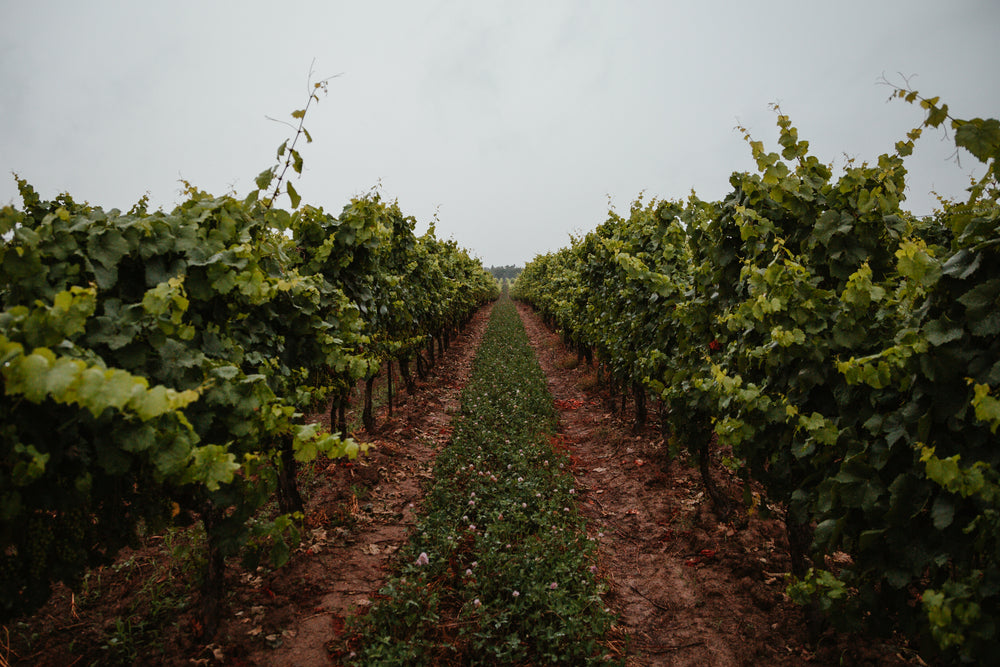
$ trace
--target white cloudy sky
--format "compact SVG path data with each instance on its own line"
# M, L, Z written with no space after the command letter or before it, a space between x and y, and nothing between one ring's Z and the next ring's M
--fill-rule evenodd
M693 188L702 198L717 199L727 194L729 173L753 167L738 122L773 148L777 134L769 104L778 101L821 160L843 166L846 156L872 161L923 119L919 109L888 98L890 90L877 83L883 72L895 81L904 73L923 94L941 96L958 117L1000 117L1000 3L993 0L660 1L594 0L344 2L0 0L0 204L19 203L12 171L27 179L47 198L67 190L78 200L125 209L147 192L154 206L169 208L179 201L179 178L214 193L246 193L290 131L264 116L286 117L306 102L308 69L314 58L316 78L341 73L305 120L315 142L302 148L306 171L295 185L305 201L337 213L349 199L378 185L424 228L437 211L439 236L452 237L487 264L519 264L567 244L569 235L587 232L606 218L609 200L621 212L640 191L663 198L685 197ZM909 208L927 214L934 206L931 190L958 197L976 166L969 155L956 166L949 141L934 133L922 139L910 164Z

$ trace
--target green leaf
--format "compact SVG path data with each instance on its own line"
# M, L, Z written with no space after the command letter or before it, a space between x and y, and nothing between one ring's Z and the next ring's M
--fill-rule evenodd
M978 312L997 307L1000 300L1000 278L996 278L979 284L962 295L957 300L971 311Z
M301 109L292 112L291 116L296 119L302 119L306 113L305 109Z
M288 142L287 138L281 145L278 150L277 153L276 159L279 159L284 155Z
M996 119L984 119L977 118L967 121L956 121L955 145L967 150L978 159L983 162L1000 157L1000 122Z
M141 419L146 420L151 419L167 412L182 408L198 398L198 391L188 390L180 392L158 385L137 396L133 395L133 399L130 404Z
M367 451L367 443L358 443L352 439L349 439L343 442L342 454L351 460L357 459L358 455Z
M130 247L124 236L116 229L109 229L100 234L92 236L88 242L87 247L89 256L107 268L115 266L121 259L129 253Z
M976 313L974 317L971 312L969 316L970 322L970 330L973 335L982 337L995 336L1000 334L1000 310L993 310L983 313Z
M990 387L985 384L974 384L974 396L972 402L975 411L975 415L978 420L985 422L989 425L991 432L995 434L1000 426L1000 401L995 397L990 395Z
M139 427L131 431L128 438L122 440L121 446L125 451L138 452L149 450L155 447L159 440L158 434L155 428L147 422Z
M937 282L941 274L941 267L922 240L907 239L900 245L895 254L898 260L897 269L900 274L913 280L920 285L929 286Z
M962 338L964 331L961 326L953 323L945 317L930 322L924 327L923 333L932 346L940 346L952 341Z
M841 532L843 521L839 519L826 519L818 524L815 529L813 537L814 544L824 546L835 542L838 538Z
M175 438L167 440L161 438L158 446L152 452L153 462L160 474L165 476L184 475L186 466L191 458L191 447L190 442L183 438Z
M264 190L268 187L274 177L273 168L269 168L258 175L255 180L255 183L258 189Z
M290 548L280 536L277 536L274 540L270 553L271 564L272 563L274 567L280 567L286 563L290 557Z
M86 364L80 360L63 357L57 360L45 377L45 392L51 396L61 396L67 394L73 385L79 378L82 371L86 368Z
M928 115L924 123L931 127L937 127L947 119L948 115L948 105L946 104L938 108L937 104L939 97L927 99L921 101L921 106L928 110Z
M235 474L240 468L233 453L229 452L224 446L210 444L198 447L193 450L186 479L195 482L202 483L211 491L216 491L222 483L231 483Z
M26 486L43 475L50 457L50 453L41 453L32 445L25 446L21 443L16 443L13 448L14 452L17 456L11 475L11 480L15 486Z
M299 152L295 150L291 150L291 155L293 162L292 166L296 173L301 174L303 167L303 160Z
M952 523L955 512L955 507L953 499L949 495L943 494L939 494L933 504L931 511L931 515L934 527L939 530L945 529Z
M777 185L779 181L779 171L777 167L772 165L767 167L762 178L763 183L770 186Z
M982 254L973 252L967 249L963 248L954 253L945 263L942 268L942 274L964 280L968 278L979 269L981 264Z
M291 203L292 209L297 209L300 203L301 198L290 182L286 182L287 193L290 199Z

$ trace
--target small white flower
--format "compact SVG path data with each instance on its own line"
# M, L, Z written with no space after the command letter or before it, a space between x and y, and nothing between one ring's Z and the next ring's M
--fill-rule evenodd
M426 552L421 552L418 557L416 561L416 565L421 566L427 565L429 562L429 558Z
M554 590L558 588L558 586L556 582L552 582L549 587L552 590Z
M476 607L480 607L481 605L481 601L477 598L473 600L473 605Z
M519 597L520 593L516 590L514 590L512 594L512 596L516 598Z

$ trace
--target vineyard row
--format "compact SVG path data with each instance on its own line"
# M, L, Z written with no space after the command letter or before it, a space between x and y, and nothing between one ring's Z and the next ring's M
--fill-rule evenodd
M409 385L411 363L422 376L459 326L499 292L496 281L454 241L414 233L416 221L374 192L351 200L337 216L301 203L291 183L285 183L292 211L272 207L288 167L301 174L302 160L293 143L280 146L277 165L257 176L256 189L243 199L215 197L188 185L184 201L170 212L149 212L144 200L125 213L76 202L67 194L45 202L26 181L18 180L23 206L0 209L0 368L3 386L0 420L0 621L28 613L48 600L53 581L77 587L88 568L110 563L123 546L135 543L138 535L201 520L208 540L202 602L205 635L211 637L217 625L226 559L239 553L249 566L265 558L278 565L287 560L296 537L303 504L296 483L297 465L321 457L355 457L363 447L345 436L345 402L357 382L366 383L365 426L372 430L371 389L378 371L395 362ZM334 434L305 421L304 415L328 409ZM260 511L274 500L279 511ZM301 123L305 109L292 114Z
M844 626L925 638L927 650L957 661L990 662L1000 649L1000 449L997 434L1000 416L1000 121L952 118L946 106L906 89L894 95L927 110L926 121L873 165L849 163L840 175L812 155L786 116L778 112L780 154L746 135L758 171L731 174L732 192L721 201L635 201L627 217L611 213L607 221L561 250L534 258L515 282L514 295L532 304L588 360L595 357L612 384L635 397L637 417L645 419L648 394L661 401L662 428L673 453L688 449L721 516L735 505L711 480L708 457L718 456L746 481L743 501L748 511L763 511L769 504L783 507L794 566L788 594ZM955 143L985 164L986 175L971 184L967 201L942 201L934 215L918 219L902 208L906 184L904 160L925 128L951 128ZM751 482L762 484L768 502L761 501Z

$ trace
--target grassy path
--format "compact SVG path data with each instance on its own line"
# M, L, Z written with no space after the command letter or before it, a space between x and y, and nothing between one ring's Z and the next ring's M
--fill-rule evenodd
M475 360L470 380L462 394L462 408L449 444L438 456L434 470L434 483L424 503L424 513L409 544L400 551L398 572L381 591L382 601L355 621L353 664L370 664L602 664L610 660L601 641L614 620L600 599L601 587L596 577L596 544L589 538L576 507L576 494L566 455L553 449L556 416L544 377L513 304L507 299L497 304Z

